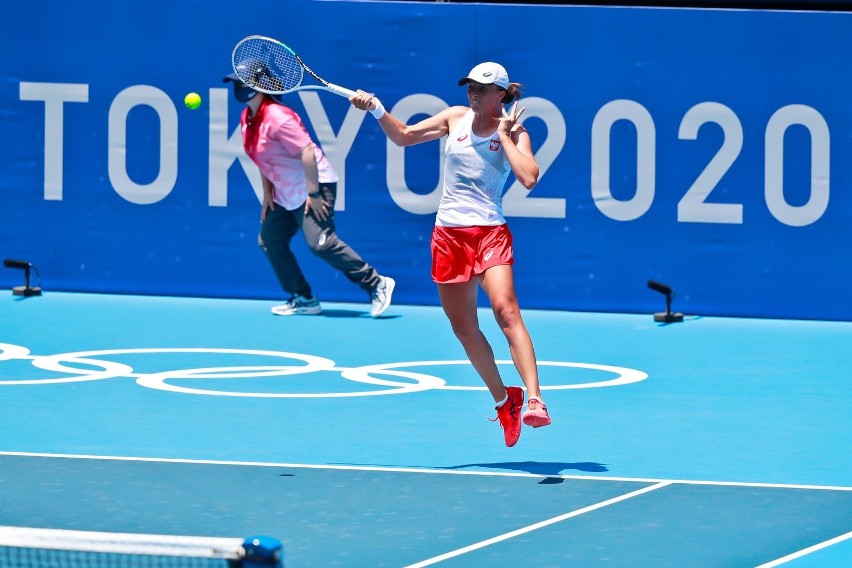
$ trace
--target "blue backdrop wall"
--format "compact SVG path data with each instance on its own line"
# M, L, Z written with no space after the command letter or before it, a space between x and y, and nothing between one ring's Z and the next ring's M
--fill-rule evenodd
M6 5L2 22L0 104L0 256L32 261L46 290L280 299L283 295L255 241L259 225L259 184L254 168L242 153L237 127L239 108L220 79L229 71L231 49L244 35L267 34L293 46L317 72L339 85L376 92L395 116L412 121L452 104L466 104L466 91L455 84L476 62L496 59L508 68L511 80L524 83L525 125L531 132L543 175L530 193L513 184L504 195L505 210L516 239L517 287L525 308L634 312L662 311L664 299L644 286L652 278L676 289L675 310L691 314L852 320L850 225L852 221L852 86L847 61L852 48L852 14L803 12L424 3L301 1L269 2L205 0L132 2L34 0ZM341 236L381 271L396 277L398 303L435 304L438 298L429 277L429 236L438 199L441 143L437 142L403 150L389 145L374 120L329 92L305 91L286 96L327 151L342 178L337 216ZM313 257L300 241L295 249L322 300L367 301L360 290ZM22 284L20 270L0 269L0 287ZM190 90L203 94L202 108L189 111L181 101Z

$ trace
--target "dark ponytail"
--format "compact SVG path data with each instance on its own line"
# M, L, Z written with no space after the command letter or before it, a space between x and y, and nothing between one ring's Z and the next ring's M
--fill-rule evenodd
M510 83L508 88L505 92L504 96L502 99L502 104L508 104L516 100L520 99L523 86L521 83Z

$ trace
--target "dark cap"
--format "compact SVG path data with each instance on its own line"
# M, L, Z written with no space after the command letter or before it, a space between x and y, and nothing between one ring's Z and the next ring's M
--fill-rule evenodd
M238 72L244 76L252 75L257 78L264 76L269 76L269 70L267 65L263 62L257 59L246 59L236 65L234 72L224 77L222 82L243 82L237 73Z

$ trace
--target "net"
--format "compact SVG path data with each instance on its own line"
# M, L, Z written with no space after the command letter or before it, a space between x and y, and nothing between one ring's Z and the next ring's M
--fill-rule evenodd
M249 558L260 562L247 562L246 544L250 549L250 556L255 556L254 544L266 551L259 538L278 543L267 537L254 537L249 539L95 532L84 531L0 526L0 565L4 568L89 568L106 567L110 568L137 567L212 567L235 568L243 566L280 566L277 552L266 558Z

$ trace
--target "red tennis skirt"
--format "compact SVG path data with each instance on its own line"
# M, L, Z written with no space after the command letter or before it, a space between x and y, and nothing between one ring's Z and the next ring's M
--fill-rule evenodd
M495 226L450 227L434 226L431 243L432 261L431 275L435 283L455 283L466 282L493 266L500 265L512 265L514 261L512 243L512 235L506 224Z

